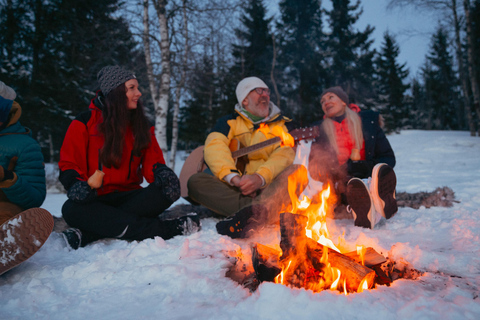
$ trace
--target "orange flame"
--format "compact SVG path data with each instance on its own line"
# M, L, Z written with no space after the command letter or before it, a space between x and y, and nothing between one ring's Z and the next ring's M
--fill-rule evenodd
M357 245L357 254L358 254L362 265L366 265L364 263L364 261L366 250L365 246L361 245Z
M281 127L277 126L276 126L271 129L270 128L267 124L263 123L261 123L258 129L258 131L262 132L267 137L269 133L276 137L279 137L281 141L281 145L283 146L287 146L294 147L295 142L293 137L288 133L284 131Z
M308 155L306 156L301 156L302 166L288 177L288 191L291 201L291 205L287 206L284 211L307 216L308 220L305 230L306 236L323 245L324 250L320 262L325 266L320 273L309 272L310 278L306 277L305 282L305 288L310 289L316 292L327 289L334 290L338 290L344 294L348 295L346 276L342 275L341 271L337 268L331 266L328 259L328 254L329 248L338 252L341 252L330 238L327 226L327 214L329 209L329 205L336 200L332 193L333 187L328 183L323 185L317 181L317 185L313 184L309 185L310 179L308 171ZM298 266L302 265L302 259L305 257L289 257L288 263L283 262L282 272L275 278L275 283L288 284L290 277L286 275L288 271L292 274ZM357 252L363 266L366 249L364 246L357 246ZM368 290L369 286L367 279L363 279L356 291ZM315 192L309 192L301 193L308 187ZM310 194L315 193L311 198L305 194ZM308 279L316 281L309 282ZM341 240L338 244L342 245Z

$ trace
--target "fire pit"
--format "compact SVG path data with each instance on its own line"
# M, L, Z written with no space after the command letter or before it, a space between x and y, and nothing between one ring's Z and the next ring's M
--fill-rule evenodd
M378 253L372 248L366 248L360 245L355 252L341 252L330 239L326 218L328 213L336 202L336 197L328 183L322 183L311 178L307 168L310 145L306 144L305 148L297 151L297 157L294 163L301 164L300 168L288 177L288 191L291 202L279 215L280 242L271 247L257 242L251 245L251 262L254 271L239 282L253 290L263 281L269 281L297 288L303 288L317 292L325 290L336 290L346 294L372 289L377 285L389 285L394 280L400 277L417 278L421 273L412 268L405 262L398 264ZM236 266L227 274L239 281L239 276L233 277ZM298 190L300 185L305 187L303 191ZM394 268L400 264L403 270ZM244 264L242 270L249 270Z

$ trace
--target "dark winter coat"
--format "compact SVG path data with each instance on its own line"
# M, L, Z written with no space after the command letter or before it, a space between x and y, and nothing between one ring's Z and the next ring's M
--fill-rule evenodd
M329 159L329 165L335 168L333 175L338 177L340 171L346 171L346 180L351 177L366 178L370 177L374 166L379 163L385 163L393 168L396 163L394 152L386 136L379 123L379 113L371 110L365 110L358 112L362 122L362 129L364 140L364 149L360 152L364 159L357 161L348 160L338 171L336 167L339 164L332 165L331 159ZM329 146L327 137L322 135L314 143L312 147L312 153L316 158L318 153L330 153L330 158L336 159L333 149ZM320 121L315 124L321 124Z
M113 192L118 192L140 189L144 177L149 184L154 181L153 166L158 163L165 164L164 158L155 136L153 125L150 130L151 141L147 148L143 149L140 156L136 156L133 151L134 137L131 129L127 128L124 141L125 141L120 168L112 168L102 167L99 158L99 153L104 144L104 136L98 132L98 125L103 122L101 107L98 99L94 98L90 103L89 110L80 114L73 120L68 129L61 149L59 165L60 171L60 180L67 190L77 181L86 181L97 170L101 170L105 173L102 187L96 190L99 196Z
M11 202L19 206L24 209L41 206L46 196L46 186L44 161L40 146L32 137L32 133L29 129L22 126L18 121L21 114L21 106L17 103L0 97L2 103L7 103L11 104L11 110L6 124L2 125L2 129L0 129L0 165L7 169L13 157L18 157L13 172L13 179L0 181L0 194L3 194L0 199L4 196Z

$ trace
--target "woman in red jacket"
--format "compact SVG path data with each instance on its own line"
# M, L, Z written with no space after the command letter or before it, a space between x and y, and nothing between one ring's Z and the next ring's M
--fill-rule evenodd
M161 220L158 216L179 198L180 191L178 179L173 171L166 166L163 155L154 134L154 128L148 124L140 99L141 95L135 75L117 66L109 66L101 69L97 76L101 91L92 100L88 111L82 113L71 123L65 137L60 154L60 180L67 191L68 199L62 207L62 213L65 220L72 228L63 233L69 247L76 249L101 238L116 238L130 240L141 240L157 236L167 239L199 230L200 224L197 216L187 216L172 220ZM144 177L149 184L146 188L140 187Z
M346 202L354 216L356 226L371 228L383 217L389 219L396 213L398 209L395 197L396 178L393 168L395 164L395 155L379 123L379 114L370 110L360 111L359 107L353 104L349 104L349 97L342 88L337 86L324 90L321 97L321 105L325 115L322 125L330 148L334 150L339 164L347 178L344 182L339 184L338 189L343 190L346 182Z

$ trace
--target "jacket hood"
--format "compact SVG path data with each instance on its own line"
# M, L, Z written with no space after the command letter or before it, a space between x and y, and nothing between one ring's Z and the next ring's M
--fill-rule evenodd
M247 119L253 123L255 125L262 123L270 122L270 121L275 119L279 116L281 115L281 111L274 103L270 101L269 104L269 109L270 111L268 116L258 121L254 122L248 117L244 111L244 109L237 103L235 106L235 111L243 117Z
M0 130L1 130L10 126L18 122L22 112L22 109L20 105L15 101L13 101L6 99L0 97L0 103L2 103L5 108L4 112L8 112L8 116L6 118L6 122L1 125ZM7 110L10 109L9 111Z
M96 95L91 101L90 106L89 104L89 109L97 109L101 111L104 109L105 103L105 98L101 91L99 89L96 93Z

